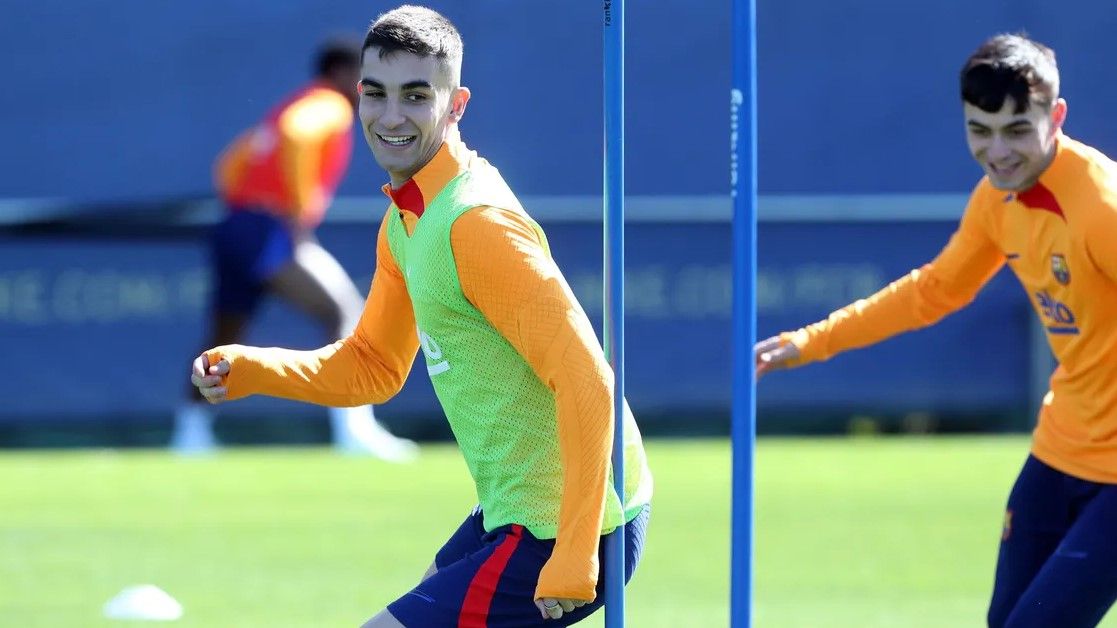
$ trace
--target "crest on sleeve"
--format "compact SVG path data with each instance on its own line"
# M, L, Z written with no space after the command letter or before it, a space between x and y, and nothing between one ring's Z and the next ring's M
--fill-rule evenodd
M1051 260L1053 277L1062 285L1068 285L1070 282L1070 271L1065 256L1061 254L1053 254Z

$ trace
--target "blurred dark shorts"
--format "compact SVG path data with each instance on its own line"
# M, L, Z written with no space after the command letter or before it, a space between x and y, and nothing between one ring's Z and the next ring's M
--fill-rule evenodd
M266 289L266 282L294 258L294 240L291 232L283 220L261 209L233 207L229 209L226 218L212 229L210 241L213 264L213 306L218 312L250 314L256 307Z

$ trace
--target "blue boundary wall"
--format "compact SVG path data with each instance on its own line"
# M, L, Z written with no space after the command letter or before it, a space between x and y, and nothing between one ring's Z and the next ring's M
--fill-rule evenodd
M202 212L196 222L160 236L148 232L89 235L51 231L0 234L0 344L20 365L0 381L0 420L123 417L165 422L183 393L189 362L203 340L203 318L209 283L203 236L208 221ZM730 231L721 216L728 201L719 197L675 197L676 209L688 206L699 219L684 223L661 210L664 198L632 199L629 204L640 219L629 224L626 318L629 342L628 395L636 412L663 415L727 414L730 401ZM1026 297L1006 271L996 277L972 306L936 326L805 369L772 375L760 389L759 406L763 412L838 413L1020 413L1029 406L1030 309ZM934 256L954 227L947 210L918 221L880 220L881 199L843 199L851 208L860 207L863 220L812 221L811 199L766 198L768 209L780 208L783 218L762 220L758 292L759 332L762 336L819 319L832 310L870 293ZM595 324L601 323L601 223L577 217L600 199L527 198L551 217L542 219L557 260ZM344 218L348 209L384 203L378 199L346 200L319 235L362 287L370 283L377 223ZM280 303L267 302L246 343L313 348L325 340L309 322ZM432 417L439 412L427 377L416 368L401 395L384 408L385 416ZM284 413L311 415L321 411L289 402L257 400L227 406L233 414Z

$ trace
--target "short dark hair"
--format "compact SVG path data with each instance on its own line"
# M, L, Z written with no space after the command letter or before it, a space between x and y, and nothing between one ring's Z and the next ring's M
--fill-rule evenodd
M343 69L360 68L360 50L359 39L342 37L337 37L326 41L319 46L314 59L314 71L316 77L323 77L327 76L337 69Z
M403 5L377 17L370 26L361 48L362 56L368 48L376 47L381 58L400 51L424 57L433 57L448 65L455 77L460 72L463 44L460 34L452 22L439 13L429 8L412 5Z
M1014 114L1022 114L1033 104L1049 111L1059 96L1059 77L1054 50L1029 38L1024 34L1001 34L988 39L968 58L960 74L961 99L991 114L1001 110L1007 97L1011 97L1015 104Z

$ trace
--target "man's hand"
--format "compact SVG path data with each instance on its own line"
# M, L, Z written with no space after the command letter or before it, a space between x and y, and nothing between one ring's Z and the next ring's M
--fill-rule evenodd
M540 611L543 619L558 619L562 617L564 613L572 612L576 608L582 607L588 603L587 601L562 598L542 598L535 600L535 604Z
M191 383L198 388L201 395L212 404L220 403L225 400L228 392L225 382L225 376L230 372L230 363L224 359L211 366L205 353L194 360L192 370Z
M755 372L757 378L772 370L789 367L789 362L797 359L800 354L799 349L792 342L782 342L780 336L774 336L757 343L754 348L755 364Z

